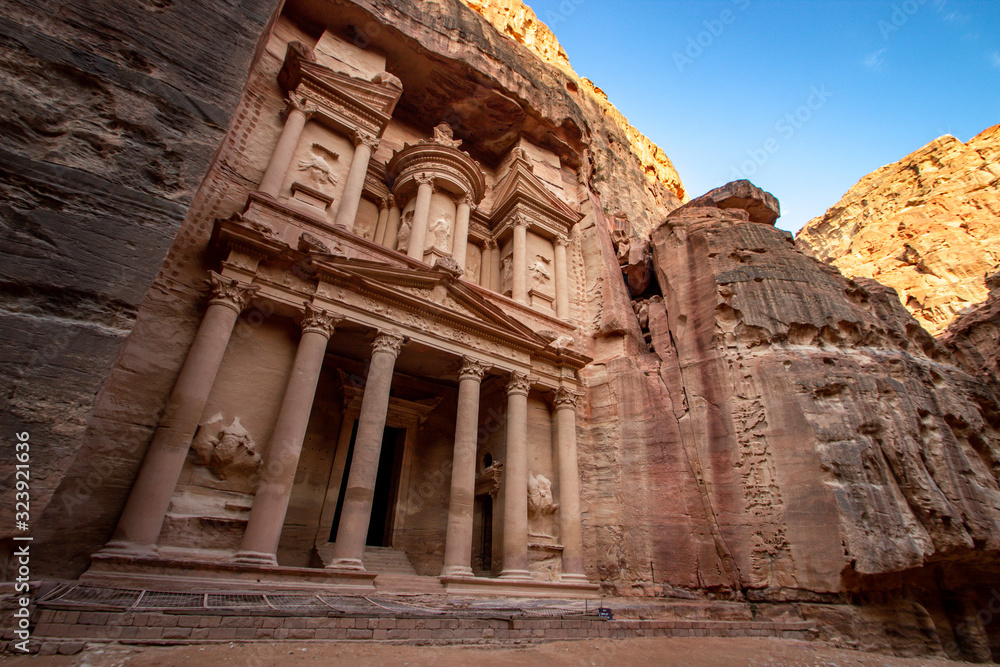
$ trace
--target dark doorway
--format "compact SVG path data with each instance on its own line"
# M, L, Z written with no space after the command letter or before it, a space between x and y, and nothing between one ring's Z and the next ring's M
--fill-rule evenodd
M371 546L391 546L391 537L402 457L405 428L384 427L380 456L366 545ZM330 538L331 543L336 541L352 463L359 422L355 421L348 451L344 476L339 493Z
M491 494L475 496L474 519L473 566L478 572L489 573L492 569L492 545L493 523L493 506Z

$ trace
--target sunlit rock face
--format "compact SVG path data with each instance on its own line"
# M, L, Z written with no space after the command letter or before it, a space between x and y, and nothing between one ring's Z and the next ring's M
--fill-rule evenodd
M800 248L823 261L830 262L848 276L873 278L897 290L903 303L922 326L936 336L942 333L961 311L985 300L988 292L984 279L1000 261L1000 126L993 126L964 143L947 134L893 164L882 167L863 178L823 215L808 222L795 239Z

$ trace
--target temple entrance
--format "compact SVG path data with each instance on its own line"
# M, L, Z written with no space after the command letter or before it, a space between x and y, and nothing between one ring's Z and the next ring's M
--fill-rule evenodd
M366 545L384 547L391 546L392 529L399 484L406 429L386 426L384 430ZM348 481L346 475L340 487L334 518L330 535L330 543L336 542ZM346 460L345 470L349 472L353 457L358 424L355 419Z
M490 575L492 568L493 500L490 494L475 496L473 527L473 544L472 567L479 575Z

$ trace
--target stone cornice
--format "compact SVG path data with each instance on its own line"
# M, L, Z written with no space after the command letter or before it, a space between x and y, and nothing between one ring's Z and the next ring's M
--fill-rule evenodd
M456 194L470 194L475 203L481 202L486 190L485 176L474 160L466 153L454 148L434 143L419 143L412 145L407 144L393 155L386 167L386 178L394 193L400 193L413 188L418 179L425 174L449 187L444 188Z

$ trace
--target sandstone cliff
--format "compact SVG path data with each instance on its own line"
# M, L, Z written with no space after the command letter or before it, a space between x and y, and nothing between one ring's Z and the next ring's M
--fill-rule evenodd
M679 175L664 151L653 143L631 124L608 99L606 94L590 80L578 76L571 66L567 55L550 29L535 14L532 9L519 0L462 0L467 5L485 17L500 33L525 46L544 61L561 69L572 80L566 85L582 88L595 101L601 110L626 136L628 149L639 161L645 177L651 182L658 183L671 192L681 201L687 201L687 196ZM637 230L645 235L652 228L640 222ZM567 3L564 12L575 11L576 4ZM611 213L629 213L625 208L619 208Z
M971 374L976 375L991 385L996 393L1000 397L1000 272L987 276L986 283L990 291L987 299L959 315L941 336L941 341L945 347L951 351L956 361Z
M1000 125L989 128L966 143L946 135L913 153L864 177L822 216L807 222L796 238L798 246L819 259L832 263L849 276L873 278L896 289L904 305L929 332L940 335L962 310L987 298L984 277L1000 260Z

